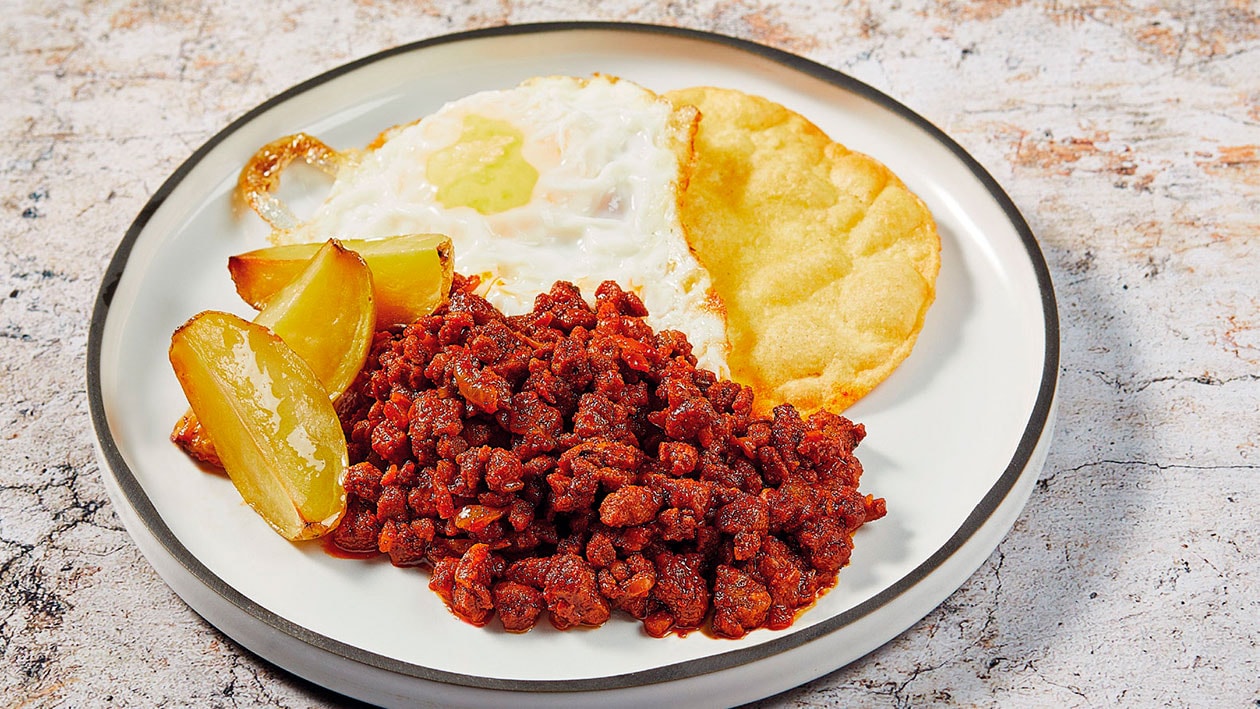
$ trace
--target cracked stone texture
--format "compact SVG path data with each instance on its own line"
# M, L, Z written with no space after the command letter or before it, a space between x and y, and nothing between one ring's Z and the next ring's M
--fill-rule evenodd
M764 706L1060 705L1065 706L1260 706L1260 450L1260 16L1247 1L1148 3L1030 1L781 3L764 0L643 1L619 10L595 2L525 1L191 2L18 0L4 4L0 36L0 229L3 235L0 304L0 703L6 707L151 706L336 706L339 698L264 664L206 624L163 584L124 532L105 494L93 454L84 380L86 331L100 274L126 228L154 189L198 145L251 107L298 81L383 48L452 31L509 23L580 18L653 22L716 31L783 48L845 71L898 98L958 139L1012 195L1041 241L1056 285L1063 324L1060 418L1045 469L1022 517L984 566L939 608L887 645L848 667L764 702Z

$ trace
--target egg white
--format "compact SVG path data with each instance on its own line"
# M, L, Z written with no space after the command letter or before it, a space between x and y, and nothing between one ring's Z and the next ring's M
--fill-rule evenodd
M632 82L598 75L591 78L547 77L533 79L511 89L478 93L448 104L418 122L393 129L376 149L364 152L340 170L326 200L307 222L275 236L281 242L321 241L331 237L364 238L430 231L451 236L457 272L482 275L489 283L486 298L508 314L529 311L535 296L560 279L575 282L589 299L602 281L613 280L638 294L650 312L648 322L656 329L675 329L686 333L702 366L726 375L728 347L722 308L711 288L710 276L690 251L678 214L678 200L697 114L681 109ZM430 156L459 142L468 115L509 122L523 137L520 154L539 174L527 203L488 215L466 206L445 207L438 199L438 188L426 172Z

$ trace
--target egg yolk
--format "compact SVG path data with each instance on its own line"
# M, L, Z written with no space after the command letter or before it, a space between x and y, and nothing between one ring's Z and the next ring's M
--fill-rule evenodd
M523 133L506 121L471 114L464 117L461 137L453 144L432 154L426 165L428 180L437 187L437 200L446 208L469 207L484 215L493 214L529 203L539 173L522 155Z

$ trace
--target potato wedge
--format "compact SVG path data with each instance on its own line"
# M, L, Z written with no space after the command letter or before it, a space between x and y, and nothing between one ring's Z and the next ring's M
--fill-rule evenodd
M371 274L363 259L333 239L316 250L303 270L269 300L253 322L268 328L281 338L313 371L317 380L334 399L352 383L367 357L375 327L374 291ZM205 463L221 467L213 445L213 437L203 433L195 415L190 412L178 422L170 438L191 457Z
M448 297L453 274L452 246L449 237L433 234L415 234L373 239L345 240L343 246L363 256L373 274L378 324L383 326L409 323L436 310ZM297 276L319 247L313 243L267 247L229 258L229 269L239 295L253 307L262 309L274 294Z
M347 502L343 485L348 463L345 438L331 400L309 366L291 348L267 328L227 313L208 311L195 316L173 334L169 354L171 364L198 420L215 444L215 450L242 497L285 538L295 540L315 538L333 529L344 513Z
M366 359L375 328L374 279L364 259L334 239L322 245L313 245L316 249L295 277L269 298L253 322L272 330L310 366L317 379L334 399L339 396L354 380Z

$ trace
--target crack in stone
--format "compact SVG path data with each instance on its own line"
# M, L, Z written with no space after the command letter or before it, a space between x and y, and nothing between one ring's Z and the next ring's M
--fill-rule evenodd
M27 573L4 585L4 591L9 601L6 606L24 608L45 627L53 627L60 625L63 615L73 606L48 587L46 575L35 568L29 568Z
M1056 682L1050 679L1036 667L1034 663L1030 659L1028 666L1036 677L1047 684L1056 687L1069 691L1087 702L1089 701L1089 697L1078 687L1071 685Z
M995 585L992 594L992 604L985 610L985 618L978 634L978 639L982 639L987 636L991 627L996 621L996 611L999 606L1002 589L1002 571L1005 561L1005 555L1000 545L995 550L996 560L993 565L993 574Z
M1035 489L1040 492L1047 491L1057 478L1060 473L1073 473L1092 468L1110 465L1125 467L1145 467L1154 468L1161 471L1180 470L1209 471L1250 470L1260 469L1260 465L1248 464L1192 465L1194 464L1166 463L1138 460L1103 459L1096 461L1085 462L1078 465L1054 471L1038 479L1035 483Z
M41 641L32 636L32 631L52 631L62 627L66 614L75 607L63 594L57 592L57 583L43 555L46 550L59 549L72 555L80 552L59 544L61 537L81 524L104 527L96 518L101 510L108 509L108 504L102 497L93 497L82 489L83 475L92 468L91 464L77 467L68 463L58 463L43 467L34 477L36 481L0 484L0 492L18 492L36 497L51 526L36 542L28 543L6 539L0 541L17 552L0 565L0 650L0 655L14 663L21 673L23 686L30 689L46 682L58 660L58 646L55 642ZM69 572L76 568L72 560L60 567L60 572ZM60 496L54 504L48 504L50 494Z
M287 709L289 705L272 691L272 685L264 675L270 674L267 668L257 663L249 663L247 654L232 642L224 646L228 651L230 681L220 691L222 696L230 700L232 706L241 706L243 698L246 706L258 706L264 698L267 705L276 709ZM240 683L241 679L238 675L238 669L247 675L253 691L244 695L240 691Z
M1173 463L1160 463L1151 461L1103 459L1098 461L1092 461L1058 471L1046 478L1047 482L1051 480L1060 472L1078 472L1085 469L1106 465L1150 467L1163 471L1179 469L1204 471L1221 470L1251 470L1260 469L1260 465L1248 464L1197 465Z
M908 686L920 677L920 675L934 671L944 666L948 662L932 665L927 665L917 662L911 672L910 676L900 683L896 683L891 695L895 706L901 709L908 709L916 704L912 696L907 696L905 692Z
M1120 377L1110 375L1106 372L1099 370L1092 370L1088 372L1103 383L1121 393L1131 394L1141 392L1153 385L1162 383L1185 384L1193 384L1211 386L1220 386L1240 382L1255 382L1260 381L1260 375L1254 374L1248 374L1222 378L1207 374L1191 376L1161 376L1148 379L1123 381Z

